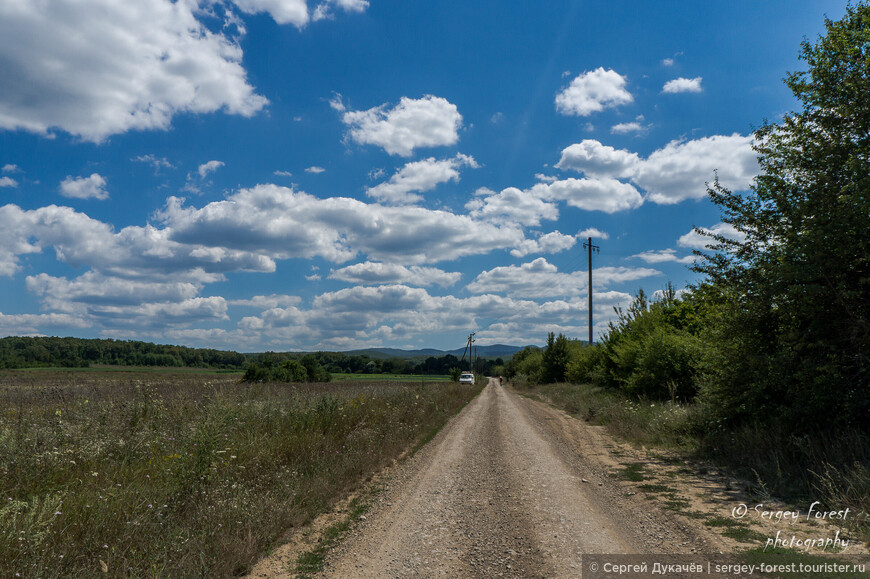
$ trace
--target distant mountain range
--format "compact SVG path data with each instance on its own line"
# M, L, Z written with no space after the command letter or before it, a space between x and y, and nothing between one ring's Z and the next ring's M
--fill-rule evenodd
M391 348L370 348L343 352L348 355L364 355L374 359L382 359L393 358L410 359L434 357L441 357L450 354L461 358L466 348L461 348L447 351L434 349L406 350ZM515 346L499 344L487 346L475 346L475 355L484 358L508 358L528 346Z

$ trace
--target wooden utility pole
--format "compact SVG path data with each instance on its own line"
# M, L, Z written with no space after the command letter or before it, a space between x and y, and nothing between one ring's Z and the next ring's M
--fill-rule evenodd
M473 332L469 335L464 352L460 361L460 370L462 367L462 363L464 360L467 352L469 356L469 362L471 371L474 371L474 341L475 332Z
M592 274L592 257L593 249L597 254L601 248L592 244L591 236L588 239L583 245L584 249L588 249L588 291L589 341L590 346L593 342L593 297Z

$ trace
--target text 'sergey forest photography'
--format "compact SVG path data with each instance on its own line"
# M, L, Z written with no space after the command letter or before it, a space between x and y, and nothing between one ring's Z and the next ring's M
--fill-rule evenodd
M0 576L37 578L314 577L870 577L870 2L834 0L672 2L292 0L0 0Z

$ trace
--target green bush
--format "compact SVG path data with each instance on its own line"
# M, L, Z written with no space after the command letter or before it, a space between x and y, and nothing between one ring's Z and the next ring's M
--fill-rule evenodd
M542 372L541 368L543 360L543 350L536 348L528 348L520 353L525 352L525 355L519 360L516 363L514 374L518 376L522 376L528 382L532 384L537 384L541 383ZM513 361L516 360L516 354Z
M242 382L273 382L294 383L317 382L331 382L331 376L319 363L313 355L306 355L300 361L294 358L286 359L275 365L269 360L265 360L265 364L262 368L255 363L250 364L243 375Z
M636 339L624 341L616 346L617 358L616 362L621 372L622 389L633 395L658 400L692 400L697 393L697 385L695 379L695 366L702 353L697 339L693 336L664 327L655 327L648 333L642 335Z
M579 345L581 346L572 348L570 359L567 366L566 375L566 381L574 383L591 383L596 382L596 370L599 366L601 362L602 351L600 347L596 345Z
M540 381L543 383L557 383L565 381L566 373L570 355L570 351L569 340L561 333L556 337L552 331L548 335L547 345L541 356Z

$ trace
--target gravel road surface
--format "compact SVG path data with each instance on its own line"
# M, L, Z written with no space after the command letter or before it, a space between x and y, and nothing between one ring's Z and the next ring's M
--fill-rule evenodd
M584 425L543 404L525 398L491 380L485 389L425 447L399 469L376 505L352 534L326 557L323 577L579 577L583 553L689 553L691 547L705 547L708 539L659 513L651 513L648 503L631 498L595 457L595 447L583 431Z

